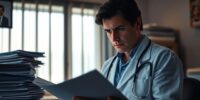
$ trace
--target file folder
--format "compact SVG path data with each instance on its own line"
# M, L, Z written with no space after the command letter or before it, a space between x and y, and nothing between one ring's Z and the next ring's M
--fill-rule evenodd
M73 96L80 96L90 98L93 100L107 100L105 99L109 96L117 97L120 100L127 100L127 98L117 89L100 73L96 70L93 70L76 78L69 80L63 82L58 84L54 84L40 78L39 77L34 80L34 83L44 89L45 89L52 94L57 97L63 100L72 100Z

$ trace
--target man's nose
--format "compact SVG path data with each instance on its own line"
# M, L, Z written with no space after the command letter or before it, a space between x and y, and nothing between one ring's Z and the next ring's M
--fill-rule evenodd
M114 30L111 31L112 36L111 36L113 41L118 41L119 39L119 32L118 32Z

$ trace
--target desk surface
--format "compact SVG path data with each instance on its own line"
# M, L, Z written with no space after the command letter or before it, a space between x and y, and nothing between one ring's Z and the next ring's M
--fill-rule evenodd
M200 74L200 67L194 67L196 68L191 68L187 69L187 73L199 72Z
M200 81L200 67L196 67L198 68L191 68L187 70L187 76L193 78L194 78Z
M60 100L58 98L49 93L50 92L45 91L45 95L44 96L41 100Z
M50 95L46 96L45 96L40 100L60 100L54 96Z

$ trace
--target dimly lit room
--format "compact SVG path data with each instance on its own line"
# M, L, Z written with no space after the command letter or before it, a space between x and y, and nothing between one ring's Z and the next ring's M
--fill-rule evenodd
M200 0L0 0L0 100L94 100L200 100L200 20Z

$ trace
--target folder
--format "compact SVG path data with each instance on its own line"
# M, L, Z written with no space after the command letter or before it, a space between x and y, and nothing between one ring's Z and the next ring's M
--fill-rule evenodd
M69 80L63 82L58 84L54 84L38 77L34 81L35 84L46 90L55 96L63 100L72 100L73 96L78 96L90 98L93 100L107 100L105 99L109 96L117 97L120 100L128 100L125 96L108 81L103 75L96 70L93 70L76 78Z

